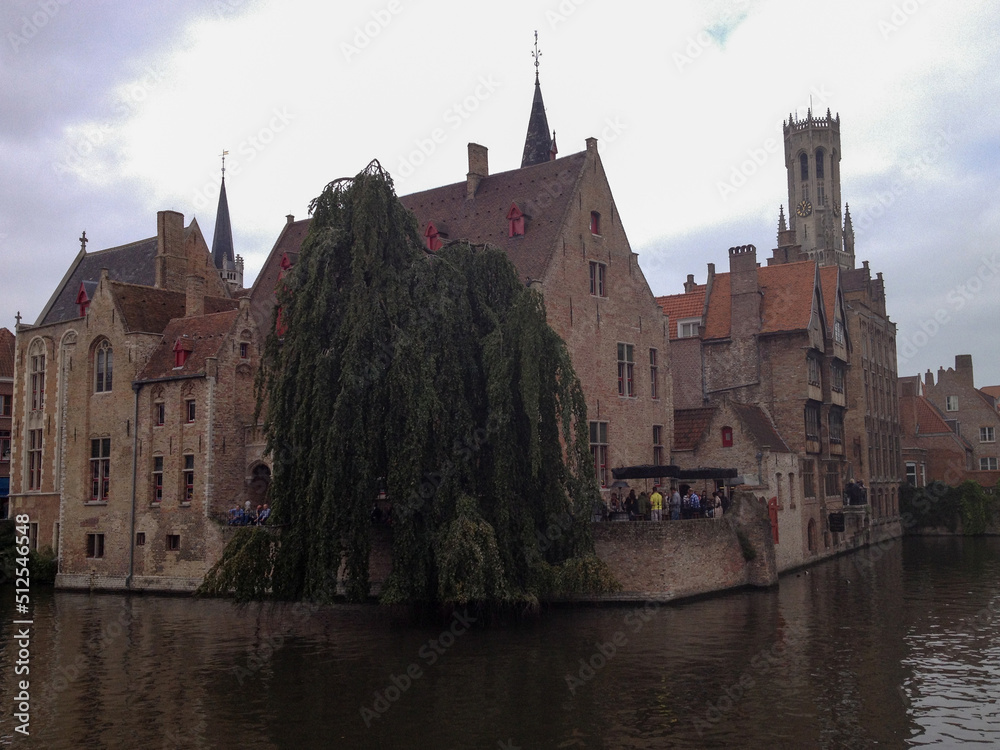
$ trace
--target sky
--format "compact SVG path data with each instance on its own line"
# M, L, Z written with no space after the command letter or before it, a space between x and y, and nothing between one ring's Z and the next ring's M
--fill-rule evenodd
M129 3L110 0L4 0L0 5L0 326L34 322L77 253L85 229L90 252L154 236L158 210L174 210L196 219L209 242L213 235L223 149L228 151L226 181L236 252L244 256L249 287L290 213L304 219L310 202L334 178L353 176L375 158L392 174L399 195L465 180L468 142L486 145L492 174L519 167L534 84L533 33L538 32L539 72L548 120L563 156L585 149L585 138L595 136L624 227L654 295L679 293L689 272L703 284L710 261L725 271L730 245L755 244L762 262L776 243L778 207L788 203L781 131L783 119L830 111L841 116L841 191L855 221L857 260L884 274L889 315L898 327L899 375L954 366L955 354L973 354L977 387L1000 383L1000 203L993 192L1000 184L1000 49L1000 4L984 1L876 0L806 3L794 0L681 1L515 0L489 6L448 0L396 0L343 3L255 0L175 0L170 3Z

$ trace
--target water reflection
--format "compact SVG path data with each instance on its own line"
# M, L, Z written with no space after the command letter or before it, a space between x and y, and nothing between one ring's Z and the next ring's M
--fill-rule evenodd
M783 579L779 590L747 592L670 607L565 608L548 611L537 621L485 630L413 626L403 613L372 607L233 607L225 602L174 598L36 594L32 651L32 738L17 747L288 748L705 748L857 748L1000 743L1000 540L919 539L891 544L883 553L842 557ZM10 634L13 593L4 590L0 613L0 684L5 697L14 689ZM0 720L0 744L11 744L12 720L5 712Z

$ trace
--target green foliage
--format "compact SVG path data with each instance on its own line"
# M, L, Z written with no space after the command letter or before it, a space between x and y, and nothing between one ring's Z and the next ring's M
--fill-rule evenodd
M33 587L37 585L54 585L58 567L55 551L50 547L46 547L40 551L31 550L29 554L30 583Z
M0 584L1 584L13 579L15 570L15 560L16 556L15 543L16 537L15 524L12 519L0 520Z
M237 530L227 545L221 558L208 572L197 593L205 595L229 595L240 602L263 599L269 595L269 581L273 565L276 546L275 539L268 527L244 527Z
M524 286L506 255L498 249L454 242L432 255L423 248L415 219L396 199L388 174L374 161L354 179L332 182L310 207L315 217L296 264L277 291L286 335L269 337L257 385L273 467L271 522L282 528L271 569L243 567L240 575L271 576L247 586L222 572L243 547L228 549L214 578L222 588L282 598L328 599L330 578L342 570L348 599L363 600L369 592L370 512L377 491L385 486L392 504L393 572L383 589L383 601L442 604L531 602L558 578L558 586L608 584L608 576L584 574L600 566L572 567L593 553L588 512L598 498L589 451L585 402L563 341L547 326L542 296ZM558 517L560 533L552 542L538 535Z
M907 525L922 528L946 528L955 533L960 519L964 535L980 535L985 533L990 525L997 523L1000 506L1000 496L996 493L991 493L975 482L968 480L954 488L937 480L922 488L915 488L907 483L902 484L900 490L901 512Z
M736 533L741 549L742 554L746 562L751 562L756 558L757 553L752 543L747 535L743 531L738 529Z

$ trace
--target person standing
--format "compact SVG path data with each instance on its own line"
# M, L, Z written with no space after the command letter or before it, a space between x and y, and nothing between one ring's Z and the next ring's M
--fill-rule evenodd
M701 509L700 497L692 487L691 492L690 500L691 518L700 518L702 514Z
M671 489L671 494L669 502L670 519L675 521L680 520L681 512L681 497L676 484Z
M651 507L651 521L660 521L661 509L662 511L663 498L659 491L659 486L654 484L653 492L650 497Z
M713 495L714 502L713 513L713 517L717 520L721 519L724 513L724 510L720 494L717 490Z

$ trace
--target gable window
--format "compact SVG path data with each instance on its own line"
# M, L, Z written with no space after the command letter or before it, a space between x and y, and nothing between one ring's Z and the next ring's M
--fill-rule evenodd
M157 402L153 404L154 426L163 426L165 422L165 406L164 402Z
M606 274L606 264L594 261L589 262L590 278L590 294L595 296L606 297L606 288L605 284Z
M700 318L688 318L678 320L677 334L678 338L684 338L697 337L700 325Z
M8 430L0 430L0 461L5 462L9 462L11 455L11 432Z
M195 421L196 413L196 401L192 399L185 400L185 405L184 410L186 423L192 423Z
M167 534L166 537L166 549L169 551L176 551L180 549L180 535L174 534Z
M818 360L813 357L807 357L808 371L808 384L818 386L821 384L820 367Z
M619 343L617 346L618 356L618 393L620 396L635 397L634 374L634 361L633 356L634 348L632 344Z
M596 235L600 235L601 231L600 220L601 218L599 213L593 210L590 215L590 226L591 234Z
M112 348L109 341L105 340L97 347L95 354L95 392L99 393L104 392L110 392L112 388L113 362L113 355Z
M161 503L163 496L163 483L164 461L163 456L154 456L154 464L152 474L152 503Z
M44 408L45 372L45 355L43 353L30 356L30 374L31 392L31 410L36 411Z
M805 428L807 440L818 441L820 436L820 414L818 406L810 404L805 407Z
M194 454L184 454L183 485L183 502L188 503L192 501L194 493Z
M524 215L516 205L512 203L506 218L509 224L509 237L522 236L525 234L525 226Z
M239 345L240 357L242 359L249 359L249 343L245 342L241 342Z
M834 338L836 343L841 344L845 344L845 332L843 323L838 317L834 322Z
M998 457L983 457L979 459L980 466L980 470L985 471L998 471Z
M590 421L589 425L590 437L590 447L594 463L595 474L602 488L608 486L608 447L607 422Z
M960 410L959 409L957 396L946 396L946 411L952 412Z
M193 348L193 343L186 335L176 340L173 351L175 355L175 369L180 368L184 366Z
M733 431L732 427L728 426L723 426L721 432L722 447L732 447L734 443L733 435Z
M650 348L649 352L650 374L650 391L652 399L659 399L658 386L658 349Z
M28 490L36 490L40 489L40 483L42 459L42 429L28 430Z
M843 393L844 391L844 386L845 374L843 366L837 363L834 363L831 368L832 372L832 383L831 387L834 392Z
M0 394L0 417L10 417L12 414L12 398L10 395Z
M87 539L87 558L98 559L104 557L104 534L91 533L86 535Z
M991 443L995 442L995 428L991 426L987 427L980 427L980 442L987 443Z
M91 456L90 460L91 472L91 502L106 502L109 496L110 478L110 438L91 439Z
M79 317L84 317L86 314L91 302L86 290L84 282L81 283L76 300L76 304L78 305Z

